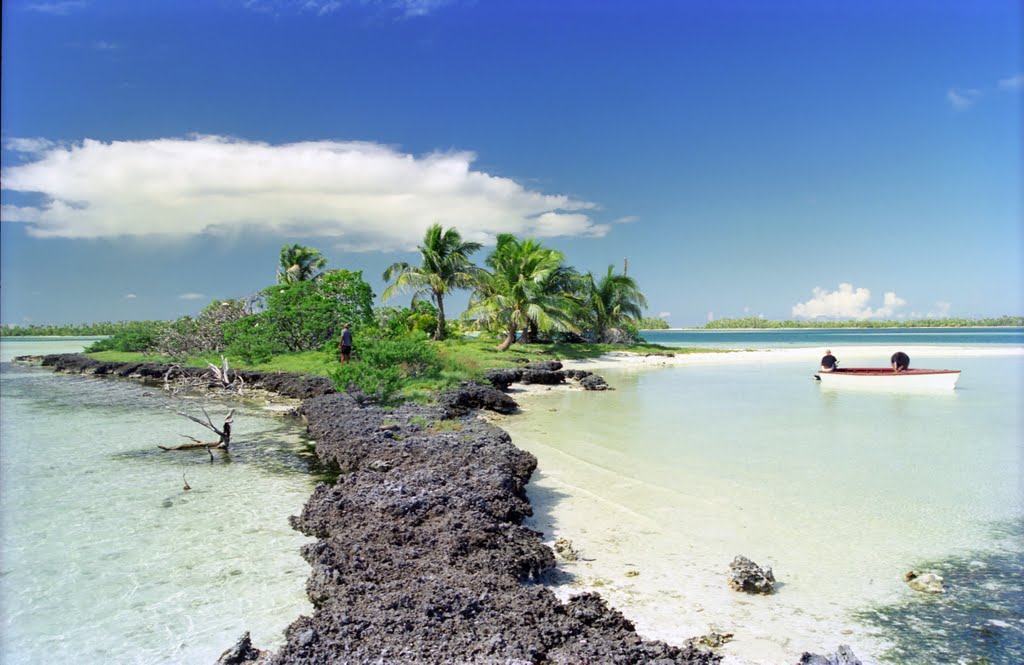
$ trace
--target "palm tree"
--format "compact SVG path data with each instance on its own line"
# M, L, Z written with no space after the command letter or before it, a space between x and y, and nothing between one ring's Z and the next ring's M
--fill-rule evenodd
M438 309L438 324L433 339L438 342L444 339L445 326L444 298L452 289L472 287L479 269L470 263L468 256L482 248L480 243L463 241L455 227L444 230L441 224L434 224L427 229L422 244L417 247L421 255L421 263L418 267L405 262L397 262L388 267L383 274L384 281L395 281L382 293L382 299L387 300L399 291L413 291L413 305L422 295L429 294Z
M468 317L477 317L476 326L497 328L505 332L505 337L497 350L506 351L515 340L518 331L535 326L537 330L573 330L571 302L562 291L551 287L561 283L557 276L560 270L565 270L563 253L545 248L534 239L520 240L510 234L499 234L495 249L485 261L492 271L482 271L466 313Z
M622 341L623 337L621 330L624 323L642 317L642 309L647 307L647 302L634 279L624 274L613 274L613 265L609 265L607 272L599 281L595 281L593 274L588 272L590 286L589 291L589 298L594 336L597 341Z
M283 246L281 250L277 280L277 284L289 284L304 281L317 281L322 274L321 270L327 263L327 259L322 256L318 250L297 244Z

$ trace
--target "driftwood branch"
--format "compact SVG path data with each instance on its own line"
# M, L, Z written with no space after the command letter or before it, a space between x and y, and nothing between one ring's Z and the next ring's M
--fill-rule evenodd
M208 370L201 376L191 375L175 362L171 364L164 376L164 389L176 394L183 391L217 389L224 391L243 392L246 383L237 371L231 372L226 356L221 356L221 366L207 362Z
M205 442L188 435L183 434L179 436L189 439L190 443L185 443L174 446L157 446L163 450L167 451L174 450L187 450L204 448L209 452L212 460L212 448L227 450L230 444L231 430L235 409L231 409L226 416L222 426L218 428L213 422L207 411L202 407L203 414L207 417L205 422L194 416L180 412L176 413L212 431L218 435L218 441Z

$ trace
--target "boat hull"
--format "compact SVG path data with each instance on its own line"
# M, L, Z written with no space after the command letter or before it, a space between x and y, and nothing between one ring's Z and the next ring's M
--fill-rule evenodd
M907 391L927 391L946 392L954 390L960 375L960 370L909 369L898 373L889 368L843 368L832 372L821 372L817 375L823 388L877 390L902 392Z

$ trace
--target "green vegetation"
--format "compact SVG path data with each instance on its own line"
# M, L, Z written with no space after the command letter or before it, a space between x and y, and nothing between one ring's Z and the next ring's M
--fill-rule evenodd
M444 296L454 289L471 287L475 282L478 269L470 263L469 256L483 247L480 243L463 241L458 231L452 227L445 232L440 224L434 224L426 231L422 245L417 246L422 258L419 267L403 262L397 262L388 267L383 275L383 280L395 282L387 287L382 296L385 301L401 291L413 291L412 306L416 305L421 296L430 295L437 310L437 323L433 338L437 342L445 339L446 323L444 308Z
M327 261L314 249L295 244L282 248L276 283L243 300L214 300L198 314L171 321L122 324L87 350L100 359L112 361L172 361L199 367L226 357L232 367L271 371L302 372L330 377L337 388L386 405L401 399L428 399L432 392L467 380L481 378L487 369L516 366L525 361L591 358L628 346L634 352L669 355L694 351L639 343L638 328L646 301L635 280L610 268L597 279L566 264L564 254L533 239L501 234L483 269L470 263L469 256L480 249L479 243L464 242L458 232L435 224L428 229L420 246L421 264L394 263L384 274L392 282L384 296L412 291L411 307L373 307L374 294L359 272L323 269ZM444 297L456 288L473 289L468 310L459 321L445 319ZM347 322L355 335L351 363L338 363L339 334ZM471 330L480 333L475 339L464 334Z
M662 318L646 317L641 317L637 323L637 327L641 330L662 330L669 329L670 327L669 323Z
M588 274L589 311L592 331L597 339L604 342L626 343L636 338L638 334L635 322L639 320L647 302L634 279L623 274L613 274L613 266L609 265L606 273L599 281L595 281L593 275Z
M318 250L297 244L282 247L280 255L277 277L277 284L290 284L305 281L318 281L322 274L320 270L326 265L327 259L321 256Z
M792 320L778 321L752 317L735 319L720 319L708 323L702 328L709 329L754 328L763 329L792 328L889 328L934 327L952 328L959 327L987 327L1024 326L1024 317L1018 316L1000 316L1002 317L975 319L957 318L925 319L892 321L856 320L834 321L796 321Z
M128 327L155 326L166 323L165 321L121 321L117 322L105 322L85 324L9 325L0 326L0 337L37 337L60 336L106 336L113 335Z

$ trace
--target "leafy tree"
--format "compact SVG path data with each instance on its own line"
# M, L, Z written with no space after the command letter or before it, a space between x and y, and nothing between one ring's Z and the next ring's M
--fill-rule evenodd
M373 320L372 306L374 295L370 286L363 280L361 271L335 270L324 273L318 282L300 281L269 287L262 292L262 311L234 323L225 330L230 352L246 359L265 359L274 354L317 349L329 344L333 345L345 322L356 326L370 324Z
M182 317L162 327L153 347L159 353L176 358L182 358L190 355L208 353L223 350L227 345L225 334L225 325L250 315L250 304L244 300L214 300L201 311L195 318L188 316Z
M588 273L590 314L592 318L591 332L596 342L619 343L636 339L635 324L642 314L642 309L647 306L646 298L639 289L635 279L624 274L615 274L613 266L609 265L607 273L596 281L592 273Z
M506 336L497 349L504 351L515 341L517 332L534 324L539 331L572 330L576 327L572 322L573 304L564 292L543 289L544 284L550 285L558 282L554 278L556 272L563 268L564 256L561 252L546 248L534 239L521 240L510 234L499 234L495 249L486 260L491 271L481 271L478 277L476 288L466 313L466 317L476 317L476 326L501 330Z
M321 255L318 250L297 244L283 246L281 250L277 275L277 284L286 284L307 281L317 281L321 276L321 269L327 264L327 259Z
M482 247L480 243L463 241L458 231L454 228L445 229L438 223L427 228L422 244L418 246L422 261L418 267L405 262L395 262L384 271L384 281L395 282L387 287L381 297L385 300L402 291L413 291L413 306L422 295L429 295L438 309L437 326L433 337L435 341L443 340L445 335L445 323L444 298L452 289L472 287L479 269L471 264L468 257Z

